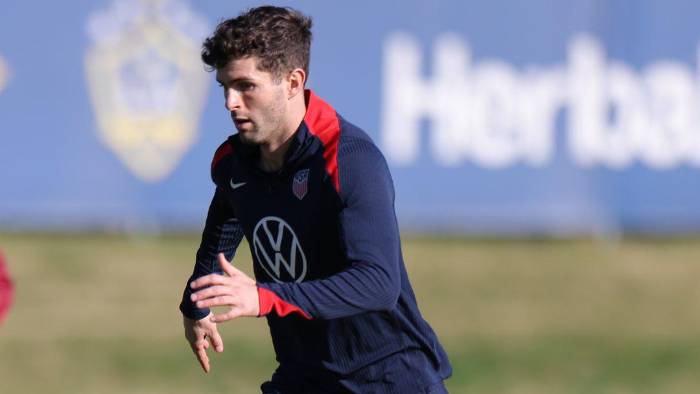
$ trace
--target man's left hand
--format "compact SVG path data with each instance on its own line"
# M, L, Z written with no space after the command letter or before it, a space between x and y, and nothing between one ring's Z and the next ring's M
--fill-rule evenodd
M217 274L212 274L201 277L190 283L192 289L201 289L191 295L191 299L198 308L203 308L217 306L231 306L230 310L225 313L211 316L211 320L215 322L222 322L234 319L241 316L259 316L259 299L257 286L254 280L228 262L223 254L219 252L218 257L219 263L225 275Z

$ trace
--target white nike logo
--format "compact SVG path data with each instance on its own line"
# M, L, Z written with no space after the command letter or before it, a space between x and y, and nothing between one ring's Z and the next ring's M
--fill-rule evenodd
M247 184L247 182L234 183L233 178L231 178L230 183L230 185L232 189L236 189L241 187Z

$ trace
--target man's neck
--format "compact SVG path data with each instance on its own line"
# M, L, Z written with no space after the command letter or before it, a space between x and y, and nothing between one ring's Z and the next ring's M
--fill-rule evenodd
M275 172L280 170L284 163L284 157L291 143L294 133L286 134L286 136L282 143L274 144L260 145L260 160L259 165L262 170L266 172Z
M280 170L284 163L285 154L288 150L291 143L292 139L304 118L306 111L305 94L303 93L298 97L293 97L290 110L290 115L287 122L283 125L284 132L279 134L278 138L266 144L260 145L260 167L263 171L270 172L275 172Z

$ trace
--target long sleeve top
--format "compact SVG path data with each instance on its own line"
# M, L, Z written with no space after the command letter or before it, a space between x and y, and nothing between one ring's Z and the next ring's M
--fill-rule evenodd
M406 379L424 387L449 377L451 369L447 356L430 326L421 316L404 264L398 227L394 207L394 187L386 161L367 134L338 115L334 109L311 92L306 91L307 112L292 140L281 171L267 174L258 168L259 149L255 146L243 144L236 135L229 137L218 149L212 162L211 172L216 188L209 210L192 277L188 281L215 271L217 253L223 252L230 260L243 236L247 239L253 259L262 315L266 316L280 366L301 373L324 374L344 382L342 387L351 391L367 391L365 383L341 378L396 353L405 352L421 358L421 371L406 371ZM180 308L185 316L198 320L210 312L206 309L198 309L189 299L190 291L187 285Z

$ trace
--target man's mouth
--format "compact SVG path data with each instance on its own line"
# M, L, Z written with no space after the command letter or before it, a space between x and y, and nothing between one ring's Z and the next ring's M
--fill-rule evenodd
M249 120L251 119L243 118L234 118L234 123L237 128L243 127L247 125L253 123Z

